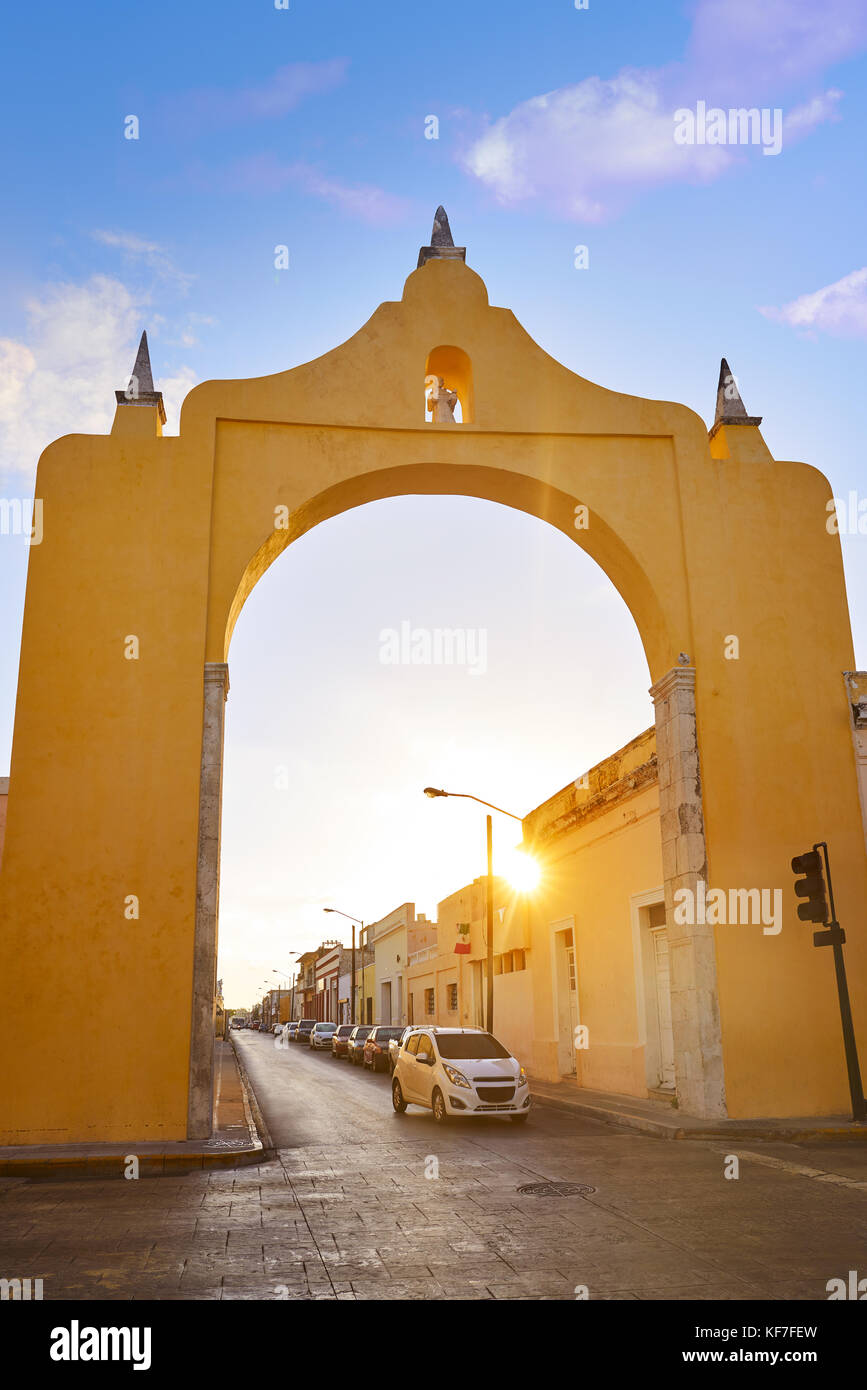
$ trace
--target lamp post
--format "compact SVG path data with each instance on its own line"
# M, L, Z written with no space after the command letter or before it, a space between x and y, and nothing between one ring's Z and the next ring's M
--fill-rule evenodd
M356 923L361 927L360 935L362 955L362 969L363 973L362 996L364 989L364 944L363 940L364 928L363 921L332 907L327 907L322 910L327 913L332 913L343 916L352 922L351 971L350 1006L351 1023L356 1023L355 1011L356 974L355 947L356 936L355 929Z
M487 1031L492 1034L493 1030L494 1006L493 965L494 961L493 940L493 864L492 841L492 817L488 813L486 820L487 877L486 892L487 979L486 1004ZM427 786L423 791L428 798L445 797L457 797L473 800L482 805L517 820L523 824L523 818L471 794L455 793Z

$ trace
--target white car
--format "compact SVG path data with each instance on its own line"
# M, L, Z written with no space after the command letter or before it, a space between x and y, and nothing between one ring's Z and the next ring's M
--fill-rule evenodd
M411 1103L432 1109L435 1121L441 1123L454 1116L507 1115L515 1121L527 1121L530 1107L529 1079L518 1061L492 1034L476 1029L419 1027L402 1040L392 1080L392 1099L395 1112L402 1114Z
M315 1050L326 1050L330 1053L332 1049L332 1040L337 1028L336 1024L329 1022L317 1022L308 1036L309 1046Z

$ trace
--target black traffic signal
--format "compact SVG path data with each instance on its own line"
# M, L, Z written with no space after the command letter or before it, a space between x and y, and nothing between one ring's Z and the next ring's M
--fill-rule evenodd
M800 920L821 923L828 921L828 906L826 897L821 855L818 850L813 850L791 859L791 869L797 875L801 874L805 877L796 879L795 886L796 897L807 899L798 905L798 916Z

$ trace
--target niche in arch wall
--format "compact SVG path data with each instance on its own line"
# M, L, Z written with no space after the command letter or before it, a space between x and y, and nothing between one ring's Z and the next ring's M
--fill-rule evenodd
M431 350L427 357L424 376L425 380L430 376L442 377L446 386L458 394L458 406L455 411L455 419L457 423L473 423L474 414L472 364L470 358L461 348L450 345L440 345ZM424 417L429 420L429 414Z

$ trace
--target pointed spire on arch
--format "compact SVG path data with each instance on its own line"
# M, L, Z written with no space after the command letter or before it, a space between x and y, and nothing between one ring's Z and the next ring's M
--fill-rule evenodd
M714 430L718 425L760 425L763 417L753 417L748 415L740 394L739 387L726 359L722 357L717 390Z
M162 424L167 422L162 393L155 390L150 359L147 332L143 331L136 356L133 370L126 388L115 392L117 405L145 406L156 407Z
M466 260L466 247L456 247L454 241L445 208L441 205L437 207L434 219L430 245L420 248L417 269L425 264L428 260L437 258Z

